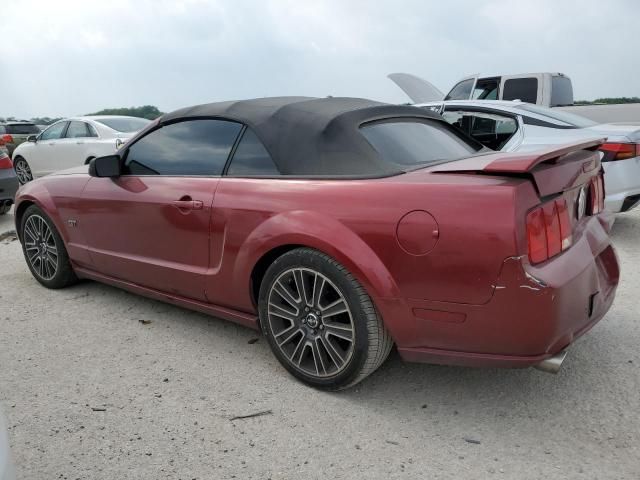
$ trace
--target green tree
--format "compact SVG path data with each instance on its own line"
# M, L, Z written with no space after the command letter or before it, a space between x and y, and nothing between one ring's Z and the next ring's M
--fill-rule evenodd
M621 104L636 103L640 103L640 97L635 96L633 97L611 97L599 98L592 101L582 100L575 101L575 104L580 105L603 104Z
M135 107L107 108L88 115L120 115L144 118L152 120L164 114L156 106L146 105L145 106Z

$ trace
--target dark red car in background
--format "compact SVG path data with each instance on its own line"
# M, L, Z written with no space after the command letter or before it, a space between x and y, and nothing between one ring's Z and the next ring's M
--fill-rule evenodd
M433 114L420 108L388 105L362 99L295 97L228 102L190 107L166 115L133 138L116 156L97 158L90 164L36 180L22 187L17 197L16 220L27 263L36 280L50 288L61 288L81 278L93 279L262 330L279 361L296 377L316 387L335 389L356 384L383 363L394 343L405 360L476 366L557 367L567 346L602 318L612 304L619 276L618 262L609 237L610 219L602 212L604 195L598 141L532 154L508 154L489 152Z

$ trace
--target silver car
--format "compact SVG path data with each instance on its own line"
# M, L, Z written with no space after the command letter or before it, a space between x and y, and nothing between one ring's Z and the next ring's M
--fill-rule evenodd
M640 118L639 125L598 124L581 116L558 110L517 101L461 100L425 103L415 105L433 110L442 115L450 123L456 126L488 148L508 152L528 152L551 146L597 138L607 138L602 148L605 177L606 208L613 212L624 212L640 205Z
M0 480L15 480L15 472L9 448L9 440L4 418L0 411Z

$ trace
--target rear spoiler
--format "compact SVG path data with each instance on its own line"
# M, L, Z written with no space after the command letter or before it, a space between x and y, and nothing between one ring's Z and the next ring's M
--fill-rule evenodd
M547 195L568 189L584 180L583 176L591 176L593 171L600 168L600 155L596 151L605 140L601 138L542 149L536 152L481 155L438 165L431 171L441 173L468 173L495 174L509 176L527 176L533 180L540 195Z
M532 153L509 155L493 161L484 167L482 171L489 172L512 173L521 173L528 172L538 165L544 163L554 163L562 157L570 153L582 150L595 150L606 140L603 138L583 142L567 144L559 147L552 147Z

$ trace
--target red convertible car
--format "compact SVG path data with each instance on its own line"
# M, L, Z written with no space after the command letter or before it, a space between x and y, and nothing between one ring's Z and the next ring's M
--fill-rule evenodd
M94 280L261 329L280 363L296 377L316 387L334 389L349 387L379 368L394 344L403 359L456 365L559 368L566 346L600 320L612 304L619 276L618 261L609 237L610 219L602 210L604 194L598 140L533 154L507 154L488 151L432 113L416 107L390 105L361 99L288 97L217 103L186 108L163 116L133 138L116 155L97 158L90 165L53 174L22 186L17 196L16 221L27 264L34 277L47 288L63 288L81 278Z

